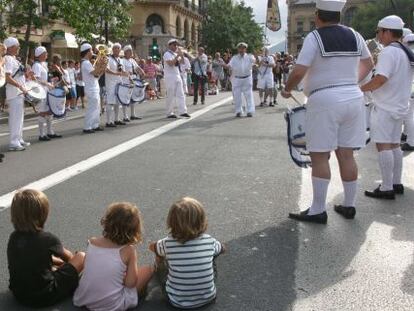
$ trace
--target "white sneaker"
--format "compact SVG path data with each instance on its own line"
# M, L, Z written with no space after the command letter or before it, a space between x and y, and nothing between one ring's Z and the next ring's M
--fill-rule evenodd
M28 142L22 141L20 142L21 146L26 147L30 146L31 144Z
M24 147L20 145L18 146L9 146L9 151L21 151L25 150L25 147Z

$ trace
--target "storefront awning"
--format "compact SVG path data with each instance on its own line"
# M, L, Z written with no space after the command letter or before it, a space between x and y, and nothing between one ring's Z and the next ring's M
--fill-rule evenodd
M53 48L79 48L78 44L77 43L76 38L73 34L67 33L65 31L64 37L57 39L56 37L53 41Z

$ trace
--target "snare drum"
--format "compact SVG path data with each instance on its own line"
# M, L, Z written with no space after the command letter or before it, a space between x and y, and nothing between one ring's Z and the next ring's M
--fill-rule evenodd
M27 81L25 85L25 87L28 91L25 95L25 100L31 104L35 106L39 104L41 101L46 99L46 92L42 85L34 81Z
M66 92L64 88L58 87L48 91L47 96L47 104L49 108L51 113L57 118L61 118L65 116L66 112Z
M134 85L131 98L131 102L134 103L141 103L145 100L146 94L146 88L148 84L148 83L143 81L143 80L138 79L134 79Z
M120 104L126 106L130 105L133 92L134 85L126 83L118 83L116 86L115 92L118 100Z

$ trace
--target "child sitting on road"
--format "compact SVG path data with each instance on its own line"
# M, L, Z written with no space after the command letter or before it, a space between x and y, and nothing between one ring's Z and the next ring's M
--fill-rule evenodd
M13 294L20 303L32 307L43 307L50 306L71 296L78 285L79 275L83 268L85 254L79 252L74 255L63 247L59 239L54 235L43 230L49 213L49 202L47 196L42 192L34 190L23 190L17 192L13 199L11 207L11 221L15 230L10 236L7 249L8 264L10 277L9 287Z
M170 303L175 307L187 309L201 307L214 301L216 297L215 276L215 267L214 258L224 252L224 246L218 241L205 233L207 226L207 221L204 209L200 202L192 198L186 197L173 204L170 209L167 220L167 225L170 232L168 237L150 244L149 248L158 256L157 261L159 267L166 261L168 268L168 275L166 276L165 289Z
M123 202L121 203L114 203L110 205L101 221L103 228L103 236L89 239L84 271L73 299L74 305L80 307L85 307L92 311L97 310L113 310L122 311L138 306L138 294L143 292L155 269L151 266L138 267L137 260L136 244L142 240L142 221L140 213L137 207L131 203Z

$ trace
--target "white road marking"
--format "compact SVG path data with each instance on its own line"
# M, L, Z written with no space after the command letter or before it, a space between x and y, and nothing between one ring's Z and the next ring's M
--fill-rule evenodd
M77 116L69 117L55 120L51 123L55 124L67 121L83 118L84 117L83 115L79 115ZM29 126L23 128L23 131L26 131L38 128L38 124ZM9 132L2 132L4 133L0 133L0 137L8 136L9 134Z
M50 188L97 166L148 141L160 136L176 128L197 118L210 111L231 101L233 97L228 97L214 104L208 106L193 113L191 118L187 119L179 119L132 139L86 159L71 166L54 173L48 176L28 184L20 188L26 188L37 189L42 191ZM11 201L16 191L16 190L0 196L0 211L3 211L10 207Z

